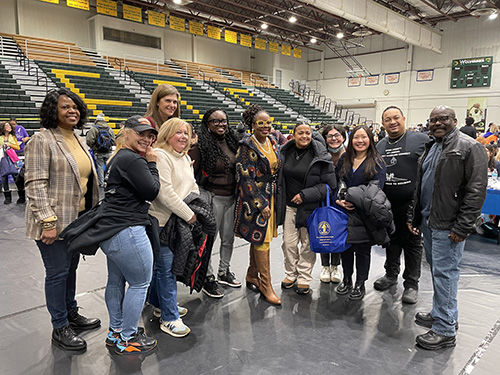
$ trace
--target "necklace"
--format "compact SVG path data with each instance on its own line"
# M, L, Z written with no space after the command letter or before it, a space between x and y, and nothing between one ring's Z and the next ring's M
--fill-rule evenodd
M392 145L397 143L402 139L403 139L406 133L406 130L404 133L395 140L392 142L391 143L391 138L388 138L387 142Z
M255 141L258 147L262 149L265 153L270 153L271 149L268 138L266 138L266 140L265 145L268 147L264 147L264 144L260 143L255 136L256 135L252 135L252 137Z
M303 150L302 153L299 154L298 149L296 149L295 152L295 159L298 160L307 152L307 149Z

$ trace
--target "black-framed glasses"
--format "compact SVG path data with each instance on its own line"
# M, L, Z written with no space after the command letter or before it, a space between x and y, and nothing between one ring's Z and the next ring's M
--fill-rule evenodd
M434 124L438 122L442 123L446 122L451 119L454 120L455 118L451 116L437 116L439 117L434 117L429 119L428 122Z
M335 138L337 139L341 139L342 137L343 136L339 133L335 133L337 134L328 134L326 138L329 139Z
M151 140L155 140L156 139L156 135L153 133L149 132L137 132L135 129L134 131L139 137L144 138Z
M210 123L216 126L221 125L226 125L228 124L228 120L226 119L212 119L207 121Z

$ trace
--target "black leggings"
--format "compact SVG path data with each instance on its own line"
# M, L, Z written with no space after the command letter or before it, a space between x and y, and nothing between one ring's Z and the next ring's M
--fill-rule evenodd
M336 266L340 265L341 254L339 253L322 253L320 254L321 258L321 263L323 267L326 267L331 265Z
M356 283L364 283L368 278L369 271L371 259L371 243L361 243L359 244L352 244L351 247L342 253L341 252L342 265L344 276L344 280L352 280L352 276L354 271L354 262L356 257Z

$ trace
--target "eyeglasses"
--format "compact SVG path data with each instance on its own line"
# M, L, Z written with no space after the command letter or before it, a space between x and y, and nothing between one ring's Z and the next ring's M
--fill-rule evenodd
M327 139L333 139L331 138L341 139L342 137L343 136L339 133L335 133L337 134L329 134L327 135Z
M272 126L273 122L271 120L265 121L259 120L261 121L255 121L256 125L261 127L265 125L270 126Z
M144 138L151 140L155 140L156 139L156 135L154 133L148 132L150 133L142 132L138 132L134 130L134 131L139 137Z
M434 117L429 119L428 121L433 124L437 123L439 121L441 123L445 122L451 119L454 120L455 118L451 116L440 116L438 117Z
M226 125L228 124L228 120L226 119L212 119L207 121L209 122L207 123L211 123L216 126L221 125Z

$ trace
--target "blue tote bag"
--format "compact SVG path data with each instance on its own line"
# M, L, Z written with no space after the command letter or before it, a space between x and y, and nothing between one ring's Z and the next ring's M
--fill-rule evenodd
M347 237L347 229L348 215L343 211L330 203L330 187L326 185L327 190L326 207L323 202L322 205L314 210L307 220L307 227L309 238L311 251L318 253L339 253L348 249L351 245L346 243Z

